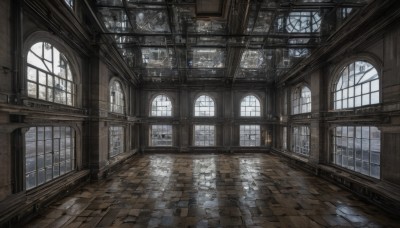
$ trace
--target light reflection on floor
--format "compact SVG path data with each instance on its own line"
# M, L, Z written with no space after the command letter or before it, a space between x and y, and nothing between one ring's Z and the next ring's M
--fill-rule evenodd
M123 165L120 171L112 175L103 182L88 184L75 193L52 205L38 218L30 223L28 227L172 227L332 227L374 227L378 226L400 227L400 221L389 217L384 211L362 201L349 192L315 176L289 166L270 154L247 154L154 154L138 156Z

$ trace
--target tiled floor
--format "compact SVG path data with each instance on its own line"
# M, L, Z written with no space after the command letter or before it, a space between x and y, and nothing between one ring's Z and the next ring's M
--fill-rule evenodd
M54 204L37 219L28 224L29 227L189 227L315 227L345 226L368 227L383 226L400 227L400 222L388 217L383 211L360 200L356 197L332 184L302 171L292 168L280 161L278 157L269 154L199 155L164 154L151 154L136 157L124 165L119 172L112 175L104 182L90 184L68 197Z

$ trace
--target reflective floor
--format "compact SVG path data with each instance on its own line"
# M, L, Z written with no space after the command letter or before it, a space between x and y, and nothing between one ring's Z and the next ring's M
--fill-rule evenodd
M350 227L374 227L378 226L400 227L400 221L389 217L381 210L360 200L348 192L328 182L300 170L295 169L280 161L278 157L268 154L202 155L156 154L137 156L131 161L123 165L119 172L113 174L104 182L89 184L68 197L54 204L35 220L28 224L29 227L189 227Z

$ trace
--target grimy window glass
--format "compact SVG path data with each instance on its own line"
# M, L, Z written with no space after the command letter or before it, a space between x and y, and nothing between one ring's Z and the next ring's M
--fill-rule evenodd
M120 126L112 126L110 127L109 128L109 157L113 157L124 152L124 127Z
M110 86L110 111L113 112L117 113L124 114L125 110L125 103L124 94L120 83L114 80Z
M377 71L370 63L363 61L356 61L344 67L340 74L335 86L335 90L333 94L334 106L335 110L345 109L369 105L374 104L378 104L380 101L380 96L379 92L380 88L379 76Z
M241 125L240 128L240 146L260 146L261 139L260 130L260 125Z
M152 125L151 128L151 146L172 146L172 125Z
M310 148L310 130L308 126L296 126L292 128L292 152L294 152L302 155L309 156Z
M61 126L42 126L40 127L31 127L25 134L25 173L26 189L28 190L45 183L58 177L70 172L75 169L75 132L71 127Z
M195 125L194 128L194 138L195 146L215 146L215 126L213 125Z
M213 116L215 115L215 111L214 102L212 98L206 95L201 95L203 96L198 97L195 102L195 116Z
M73 81L73 77L70 65L64 54L60 53L53 45L43 42L38 42L31 47L28 53L27 60L27 92L29 97L66 105L73 106L75 102L75 85Z
M249 95L249 96L244 97L242 101L241 100L240 112L240 116L245 117L256 117L261 116L261 109L259 100L254 96L253 95Z
M170 100L167 96L163 95L159 95L153 99L151 106L151 116L172 116L172 104Z
M303 87L296 88L292 95L292 114L308 113L311 112L311 92L309 88L305 86L301 86Z
M380 159L381 155L380 151L381 147L381 134L377 127L371 126L338 126L333 129L333 156L332 163L353 171L376 178L380 179Z

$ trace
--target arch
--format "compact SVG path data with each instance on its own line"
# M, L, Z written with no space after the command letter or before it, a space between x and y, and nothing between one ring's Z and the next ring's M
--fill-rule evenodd
M125 114L125 112L126 102L124 89L121 82L117 78L113 78L110 82L109 86L110 98L110 102L109 100L110 106L110 112L118 113L121 114Z
M163 94L158 94L152 99L151 104L150 116L163 116L167 117L172 116L172 104L171 100L167 95Z
M199 117L211 117L215 116L215 102L213 98L207 94L203 94L198 96L194 103L194 116Z
M362 56L358 57L354 57L342 62L339 67L334 70L333 77L330 83L330 88L331 92L330 101L332 109L337 110L348 109L370 105L379 104L381 100L381 94L380 69L379 71L381 65L377 59L369 56Z
M26 40L24 44L24 61L25 76L23 80L27 96L33 98L70 106L77 106L78 89L77 86L80 82L77 62L73 55L68 49L63 41L56 37L46 32L33 32Z
M254 95L250 94L242 98L241 102L240 103L240 116L245 117L260 117L261 115L261 107L259 98Z

